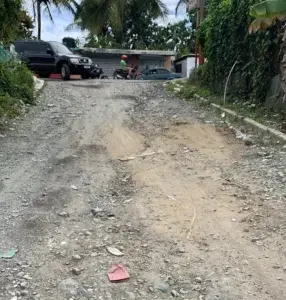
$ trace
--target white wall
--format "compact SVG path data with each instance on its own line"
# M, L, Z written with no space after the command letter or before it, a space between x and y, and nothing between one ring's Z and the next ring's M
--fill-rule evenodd
M177 65L182 65L182 73L181 73L183 77L189 77L191 72L195 67L195 57L187 57L187 58L183 60L178 62Z
M195 67L195 57L188 57L187 60L187 72L186 77L189 77L192 71Z

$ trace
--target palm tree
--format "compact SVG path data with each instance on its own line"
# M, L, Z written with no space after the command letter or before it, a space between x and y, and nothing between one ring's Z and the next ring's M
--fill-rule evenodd
M187 7L187 6L189 2L189 0L179 0L176 6L175 11L176 16L178 13L179 8L184 5Z
M51 21L53 21L53 18L50 9L51 5L55 5L58 9L64 8L70 11L74 14L76 13L76 10L78 6L78 3L74 0L32 0L32 5L34 16L34 21L37 17L37 21L38 29L37 36L40 41L41 37L41 29L42 11L42 7L44 7L44 9L48 14Z
M142 11L151 12L153 18L164 17L168 14L168 10L166 6L162 0L82 0L82 1L77 10L75 17L75 22L67 27L67 30L70 30L75 27L78 27L82 29L88 29L92 33L98 34L102 32L103 28L106 28L106 25L109 24L113 30L118 32L122 32L127 10L130 5L139 5Z

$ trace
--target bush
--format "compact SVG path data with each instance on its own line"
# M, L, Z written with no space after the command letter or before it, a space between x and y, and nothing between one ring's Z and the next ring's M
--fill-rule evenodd
M272 78L279 73L279 52L281 40L278 38L279 24L268 29L268 30L249 35L249 26L252 20L249 14L250 7L261 0L210 0L209 3L207 18L203 21L198 31L198 37L204 47L204 53L208 61L203 68L198 71L197 75L201 83L215 92L219 93L223 93L227 77L231 69L235 62L237 63L232 75L228 91L230 96L248 101L263 103L265 101L267 92Z
M7 62L1 62L0 65L0 116L6 116L11 117L20 113L21 107L25 104L34 104L34 82L32 73L28 70L26 66L16 61L9 61Z

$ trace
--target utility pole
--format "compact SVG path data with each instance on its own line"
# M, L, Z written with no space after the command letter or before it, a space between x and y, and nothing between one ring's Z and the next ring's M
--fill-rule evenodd
M199 13L198 11L200 21L199 25L199 27L201 23L204 19L205 13L205 0L198 0L200 1L199 6ZM203 65L204 63L204 59L202 46L199 42L199 51L198 49L199 55L199 65Z
M189 0L188 3L188 7L187 9L189 12L195 10L197 11L197 15L196 26L197 30L199 28L201 23L204 19L205 13L205 0ZM195 67L197 67L197 57L199 61L199 65L205 64L204 63L204 58L203 53L202 46L196 38L195 55L196 59L195 60Z

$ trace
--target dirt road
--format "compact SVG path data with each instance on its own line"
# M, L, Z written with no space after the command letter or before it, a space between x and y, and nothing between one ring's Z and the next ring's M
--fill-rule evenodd
M48 82L39 100L39 104L22 120L17 120L0 138L0 256L11 248L18 251L12 259L0 259L0 299L11 300L27 299L32 300L90 299L107 300L139 299L238 300L286 300L286 294L286 201L286 149L278 146L247 146L236 138L223 123L204 108L164 95L162 84L119 82L78 81L74 82ZM106 274L113 264L122 264L129 270L130 278L127 282L110 283ZM116 256L107 251L107 247L116 248L121 256Z

